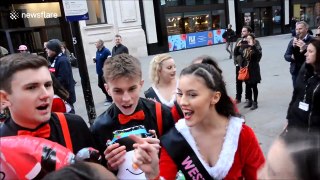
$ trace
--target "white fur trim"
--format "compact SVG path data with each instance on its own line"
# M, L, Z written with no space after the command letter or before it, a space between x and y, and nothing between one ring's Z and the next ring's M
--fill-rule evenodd
M164 98L162 96L159 92L157 88L153 85L152 84L152 88L153 88L155 92L162 104L164 104L169 107L173 107L175 99L176 99L176 95L175 94L171 97L170 101L168 101Z
M234 161L234 157L237 149L238 147L239 136L241 131L244 120L240 118L236 117L230 117L229 120L230 121L227 130L224 142L223 141L222 149L220 153L219 158L216 163L214 167L210 167L203 159L197 147L194 139L190 132L189 128L186 124L185 119L182 119L177 122L175 126L178 131L182 134L193 150L205 168L213 178L218 179L223 179L228 173Z

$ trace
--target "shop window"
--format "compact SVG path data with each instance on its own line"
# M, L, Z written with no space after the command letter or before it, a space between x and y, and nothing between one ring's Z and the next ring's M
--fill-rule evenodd
M184 0L186 1L186 5L199 5L214 4L223 4L224 2L224 0Z
M192 13L186 14L184 16L184 23L185 33L189 33L205 31L211 30L211 25L210 12L194 12L196 13Z
M87 0L88 12L89 16L89 20L86 20L86 24L88 25L101 24L107 23L106 13L105 9L105 5L103 0Z
M240 0L240 2L254 2L252 3L257 2L277 2L280 0Z
M170 6L180 6L184 5L184 0L161 0L161 5Z
M184 33L183 26L183 22L182 13L177 13L179 14L170 14L166 15L166 20L167 32L169 36L171 35L182 34Z
M215 10L213 11L212 12L212 28L213 30L216 29L226 28L226 25L225 14L224 10Z
M308 23L310 28L315 28L320 25L320 3L305 3L303 4L294 4L293 13L295 18L299 20L304 21Z

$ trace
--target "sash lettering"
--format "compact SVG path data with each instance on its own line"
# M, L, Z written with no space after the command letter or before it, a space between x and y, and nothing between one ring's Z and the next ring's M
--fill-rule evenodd
M191 179L196 180L204 179L202 175L197 168L193 163L193 162L190 158L190 156L187 156L182 163L183 168L187 171L188 171L188 175L189 175Z

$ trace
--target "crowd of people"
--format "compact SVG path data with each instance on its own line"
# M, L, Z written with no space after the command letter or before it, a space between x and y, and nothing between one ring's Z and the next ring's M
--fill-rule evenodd
M27 53L18 53L4 56L0 60L0 89L1 111L5 109L8 114L0 126L0 141L5 141L7 136L27 137L19 141L31 141L36 142L40 139L45 139L63 146L59 151L43 144L43 148L35 152L22 151L29 166L10 161L12 153L21 153L9 151L10 145L0 146L0 176L8 179L22 178L31 179L36 177L50 180L63 178L82 179L150 179L154 180L167 179L241 179L319 179L320 174L320 39L307 34L308 25L304 22L298 22L296 28L296 36L290 41L284 58L291 63L290 70L294 88L287 112L288 124L273 144L266 159L263 154L257 138L252 128L245 124L245 118L240 113L236 105L241 102L243 81L245 83L245 108L258 109L258 85L261 81L260 68L259 64L262 57L262 48L249 26L244 26L233 50L228 50L231 59L233 55L236 72L236 99L231 98L228 94L222 71L215 59L207 56L198 57L177 76L175 62L170 54L158 54L150 62L150 71L151 87L144 92L145 98L140 96L144 84L140 61L128 53L128 48L121 44L121 35L115 35L115 46L110 53L101 39L95 43L97 50L95 59L98 85L106 97L107 110L97 117L93 125L89 129L81 116L77 116L73 106L76 101L75 86L71 66L66 54L66 47L57 39L49 40L45 45L48 60L43 57ZM248 68L249 76L245 81L238 78L240 68ZM71 160L62 166L60 159L67 155ZM80 152L82 158L74 158L74 155ZM20 143L23 150L27 143ZM230 40L227 49L232 44L234 40ZM35 168L39 163L41 168ZM20 49L26 51L25 46Z

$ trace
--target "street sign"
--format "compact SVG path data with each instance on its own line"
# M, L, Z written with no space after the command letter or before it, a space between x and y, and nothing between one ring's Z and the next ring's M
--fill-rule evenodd
M85 101L88 116L89 120L89 124L92 125L96 117L95 107L93 99L89 76L86 62L84 50L81 35L79 23L78 21L83 20L89 20L87 2L86 0L62 0L64 12L67 21L69 21L75 55L76 55L78 63L79 72L81 79L81 83Z
M86 0L62 0L64 9L65 17L66 15L66 20L72 22L74 21L87 20L89 19L88 11L87 2Z

